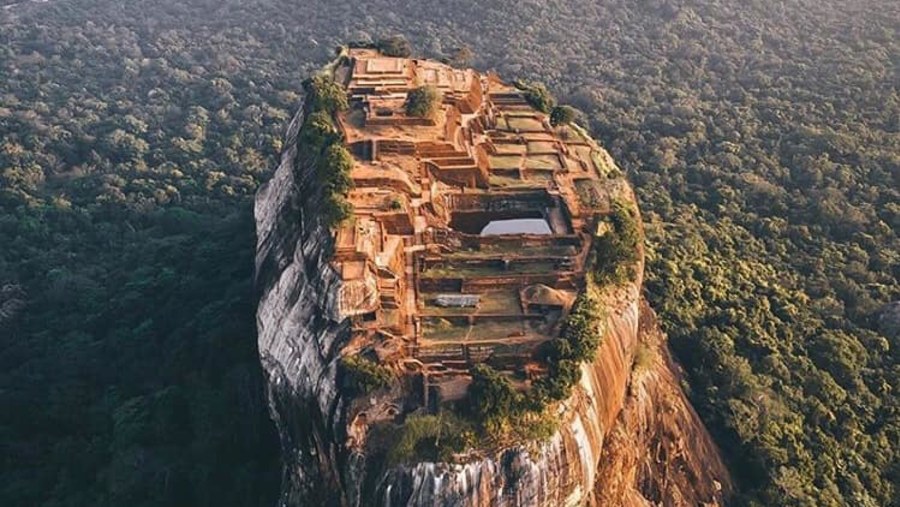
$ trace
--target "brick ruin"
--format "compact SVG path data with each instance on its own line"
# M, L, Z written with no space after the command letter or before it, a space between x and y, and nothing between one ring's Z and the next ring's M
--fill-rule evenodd
M538 347L559 334L561 323L584 284L584 270L600 215L608 211L609 202L603 152L576 127L551 127L548 116L530 106L521 91L500 81L496 76L452 68L436 61L388 57L373 49L351 49L334 72L335 80L346 88L351 107L335 119L355 160L351 175L355 185L349 196L355 214L335 231L334 266L343 279L339 312L352 321L352 337L343 354L365 354L403 375L406 396L382 406L387 417L416 406L435 410L442 403L463 398L471 378L469 372L474 365L485 362L505 374L522 390L547 369L538 358ZM409 117L404 111L408 92L422 85L433 85L443 98L434 118ZM379 417L373 405L368 423Z

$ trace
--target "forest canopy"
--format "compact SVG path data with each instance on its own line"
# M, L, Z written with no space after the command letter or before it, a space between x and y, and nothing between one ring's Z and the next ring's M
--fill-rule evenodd
M251 279L254 238L249 200L276 164L286 124L303 99L302 82L348 41L389 44L392 52L413 50L392 34L403 33L422 55L453 60L466 47L465 60L510 80L541 81L563 103L579 109L636 187L648 237L647 293L668 331L692 401L720 444L740 487L736 505L890 505L898 501L898 336L882 318L884 305L900 299L900 99L896 84L896 55L900 53L896 2L684 0L531 2L446 0L341 2L153 0L122 5L110 0L52 0L0 8L0 309L0 449L0 505L273 505L278 482L277 439L267 417L256 350Z

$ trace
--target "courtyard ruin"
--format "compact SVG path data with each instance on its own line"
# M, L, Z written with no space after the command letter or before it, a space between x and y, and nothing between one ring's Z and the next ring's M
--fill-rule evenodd
M336 122L355 161L351 176L355 186L348 197L355 213L336 229L333 264L343 281L339 304L341 315L352 320L352 337L344 354L368 354L410 380L417 405L432 409L465 396L472 366L483 362L508 376L522 390L547 370L540 360L540 347L559 334L560 326L583 285L599 215L610 210L602 152L578 127L550 125L549 117L529 104L523 91L500 81L496 76L458 69L430 60L387 57L373 49L350 49L333 75L346 90L351 107L337 114ZM432 117L409 116L406 112L407 94L421 86L433 86L440 95L440 105Z

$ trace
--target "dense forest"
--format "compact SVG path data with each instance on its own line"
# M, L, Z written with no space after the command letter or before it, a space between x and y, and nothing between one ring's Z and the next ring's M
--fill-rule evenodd
M572 105L637 186L649 242L648 295L670 334L672 348L686 369L685 389L723 449L740 488L736 505L871 506L900 504L898 317L885 306L900 299L900 77L900 4L890 0L716 0L490 1L434 0L387 2L152 0L56 0L18 3L1 0L0 15L0 504L12 506L113 505L274 505L279 482L277 437L267 417L255 342L251 197L273 168L287 121L302 99L302 80L342 43L402 32L427 57L470 58L473 66L544 84L563 102Z

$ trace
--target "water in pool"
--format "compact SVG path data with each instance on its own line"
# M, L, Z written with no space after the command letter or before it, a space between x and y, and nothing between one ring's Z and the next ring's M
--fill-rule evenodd
M552 232L546 220L542 218L519 218L515 219L495 220L489 222L481 232L481 236L513 234L551 234Z

